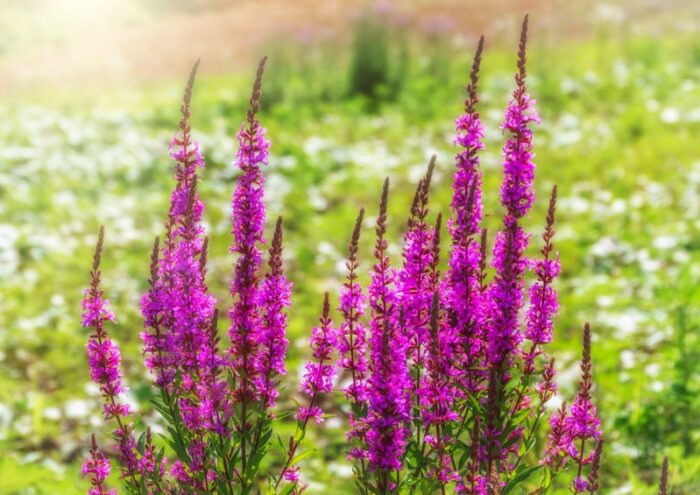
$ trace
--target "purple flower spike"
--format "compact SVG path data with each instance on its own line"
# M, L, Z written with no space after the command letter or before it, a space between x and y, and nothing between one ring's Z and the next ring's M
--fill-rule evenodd
M323 423L323 410L318 405L319 394L326 394L332 392L336 369L333 359L334 350L336 343L336 331L333 327L330 315L330 308L329 295L325 292L323 306L323 312L319 325L313 328L310 340L310 347L312 351L312 360L305 363L305 371L301 383L301 391L310 397L308 405L300 407L297 416L298 420L305 424L311 418L317 423Z
M508 215L518 219L523 217L529 210L534 200L533 186L535 166L533 160L532 142L533 132L528 126L532 123L538 124L540 120L534 108L535 101L528 95L526 84L526 55L528 18L526 15L522 27L518 56L518 71L515 77L516 88L506 110L505 120L502 125L503 130L508 136L503 152L504 156L504 177L501 189L501 203L506 207Z
M556 206L557 189L554 185L551 195L545 229L543 236L544 245L541 251L542 258L534 261L534 270L538 281L530 289L530 305L526 317L527 324L524 337L531 342L530 350L525 354L525 371L528 375L534 372L534 361L537 355L542 354L541 345L552 342L553 321L558 309L557 291L552 287L553 282L558 275L560 268L558 256L552 257L554 248L552 241L554 234L554 226Z
M101 226L93 259L89 289L85 290L83 321L84 326L93 330L86 346L91 378L100 387L104 400L104 419L115 419L118 425L114 433L119 445L120 460L122 464L122 475L131 479L134 486L137 484L136 477L138 470L135 443L131 434L132 426L124 421L131 412L131 407L123 400L123 393L127 390L122 381L120 349L111 339L104 325L108 321L116 321L113 312L109 309L100 287L101 277L100 267L104 238L104 230Z
M258 345L260 349L256 365L257 376L255 383L257 389L261 394L261 400L264 407L269 408L274 407L278 396L277 384L279 377L286 375L285 360L288 343L286 336L287 318L284 310L291 305L291 283L287 281L283 271L282 252L282 241L283 235L282 218L278 217L269 253L269 271L262 282L258 295L258 305L261 313Z
M433 263L431 247L435 233L432 227L427 223L429 188L435 164L435 155L430 161L426 175L419 183L413 200L407 231L404 236L403 257L403 267L396 275L396 299L403 313L405 326L403 329L408 345L409 358L419 378L424 368L428 344L430 339L429 334L431 294L435 289L436 280L430 276L430 268Z
M451 205L455 214L449 223L448 228L456 244L479 232L483 211L481 184L482 178L479 161L478 152L484 148L484 129L476 106L479 101L478 96L478 80L484 41L483 35L479 42L473 61L470 76L470 83L467 87L467 97L464 103L465 113L455 121L457 134L453 143L461 148L455 158L456 170L453 176L453 196Z
M534 176L534 165L531 150L532 133L528 126L530 119L517 119L516 126L512 112L525 113L529 109L525 83L526 72L525 68L528 18L526 15L522 27L518 56L518 72L515 77L516 87L513 97L506 115L505 130L510 133L504 151L504 178L501 190L501 200L506 209L503 228L496 238L492 264L496 271L495 279L489 291L490 302L492 311L489 340L489 359L492 367L498 368L498 378L507 382L508 377L504 370L512 364L513 354L523 338L519 331L518 314L522 306L522 295L523 279L527 263L524 256L529 240L529 235L524 232L519 221L529 209L534 198L532 191Z
M101 273L99 268L104 240L104 230L101 226L93 260L90 287L86 290L82 305L84 309L82 321L85 328L91 328L94 332L90 337L87 344L88 363L92 380L99 386L105 400L105 420L117 416L127 416L130 412L130 407L119 397L127 390L122 382L121 361L119 348L111 339L104 326L105 321L115 322L114 314L108 305L108 300L103 298L103 292L100 287Z
M387 252L388 243L385 239L389 180L384 183L376 229L377 237L375 248L375 256L377 261L372 270L372 278L369 288L369 296L371 311L371 375L369 381L369 410L367 439L370 470L382 471L380 484L387 490L388 482L385 475L388 471L401 469L408 436L407 423L410 416L410 404L407 392L411 386L407 363L407 345L401 328L403 318L396 314L396 294L393 287L394 280Z
M584 327L583 346L583 358L581 362L581 376L578 392L570 409L567 414L565 406L551 417L550 424L552 429L547 442L544 462L549 465L563 465L568 462L573 462L577 467L577 473L571 485L572 493L579 493L588 490L589 481L582 477L583 467L589 464L593 465L591 477L595 480L595 467L601 450L599 446L602 439L601 425L596 408L592 401L591 394L592 384L591 337L591 328L587 322Z
M482 195L482 173L480 169L478 153L483 147L484 130L476 106L478 102L478 79L484 40L483 35L479 41L471 69L471 81L467 88L468 97L465 101L465 113L457 119L457 136L454 143L462 148L456 157L456 170L453 176L453 197L451 205L454 212L448 223L452 243L447 273L443 282L444 304L447 310L447 318L456 340L456 364L461 371L457 379L464 390L474 393L480 389L485 376L483 371L486 348L485 323L481 309L482 301L480 282L481 265L484 257L478 240L483 212Z
M366 300L361 287L357 280L358 276L357 272L359 264L357 254L361 228L364 216L364 209L361 209L355 223L348 249L349 253L346 264L347 270L347 276L340 293L340 304L339 309L343 316L343 320L340 327L340 333L337 344L340 356L339 361L339 367L350 376L350 383L344 390L345 396L357 405L367 401L367 386L366 382L368 370L367 355L367 330L361 320L366 312Z
M109 461L102 452L98 450L94 434L93 433L91 443L90 456L85 461L82 466L82 474L89 479L91 487L88 491L88 495L117 495L116 490L106 488L105 481L110 474L111 470L111 466Z
M149 290L142 298L141 305L145 323L145 329L141 336L147 365L154 375L156 384L172 392L176 384L172 383L176 370L181 372L182 383L178 384L191 392L209 374L208 367L211 363L202 362L212 353L208 346L207 332L210 327L216 301L208 292L205 281L205 272L207 241L201 220L204 210L204 204L197 191L198 169L205 167L198 143L192 140L191 129L189 122L191 97L198 66L197 62L192 69L184 94L179 129L171 143L170 154L176 163L175 171L176 185L172 192L170 208L166 225L166 240L161 249L159 239L155 242L151 259L151 272L149 280ZM196 403L188 400L184 407L196 407ZM200 387L199 401L207 395Z
M265 242L263 233L266 214L263 200L265 179L260 166L268 162L269 141L264 137L266 132L255 116L259 108L262 80L266 58L263 58L260 63L253 88L246 120L238 134L239 149L237 153L236 164L242 173L237 182L232 200L233 243L229 251L238 254L230 291L233 298L233 305L229 313L231 323L229 334L232 344L230 350L231 368L237 384L234 396L236 402L246 402L258 398L260 393L254 385L258 372L256 365L258 361L260 318L256 304L258 300L258 273L262 264L262 254L259 246Z

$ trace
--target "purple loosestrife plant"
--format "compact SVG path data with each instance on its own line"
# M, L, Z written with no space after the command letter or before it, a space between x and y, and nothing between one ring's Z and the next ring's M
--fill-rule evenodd
M189 121L191 98L198 62L193 68L184 93L179 129L171 142L170 154L176 164L175 171L176 184L171 195L171 203L166 224L166 239L162 250L156 238L151 259L149 290L142 298L142 311L146 328L142 333L146 363L153 374L155 383L162 391L162 405L175 423L176 436L173 440L178 451L184 452L173 464L171 473L178 482L195 490L205 490L215 473L205 449L207 433L214 430L223 435L224 426L222 422L230 413L230 408L216 391L223 387L219 371L221 363L212 347L215 343L210 336L212 327L215 323L215 300L208 292L205 279L206 273L207 240L202 223L204 205L197 190L198 170L205 167L198 143L192 139Z
M419 387L421 372L425 369L426 350L429 339L430 311L434 280L428 271L433 263L431 245L435 232L427 222L429 189L435 164L435 155L430 161L426 175L419 183L413 201L403 247L403 266L396 276L396 295L399 305L403 308L405 324L403 331L408 344L409 358L416 372L414 390Z
M329 294L324 294L323 313L320 321L320 325L313 328L309 344L314 361L308 361L305 365L305 371L301 384L301 389L309 398L309 405L298 408L297 419L302 422L312 419L317 423L322 423L324 419L322 409L318 404L320 394L328 394L332 392L336 369L334 358L337 331L332 326L332 322L330 318L330 307Z
M479 115L478 79L484 44L482 36L475 53L462 115L456 120L456 155L452 179L452 212L447 223L449 246L444 274L440 266L442 214L437 212L433 223L428 205L435 158L418 184L403 237L401 267L393 267L389 256L388 221L389 179L384 182L375 229L374 259L367 288L360 284L360 241L365 209L360 210L348 245L347 274L338 296L338 328L333 325L330 294L325 293L320 321L312 330L300 390L305 401L295 410L296 431L277 453L271 449L276 422L293 412L279 410L281 380L286 376L287 314L291 305L291 284L284 272L282 218L276 221L266 261L264 254L266 220L263 166L269 162L269 142L258 116L265 59L259 65L245 120L237 136L239 148L235 160L240 173L232 193L232 252L234 259L228 333L220 337L218 304L206 285L208 239L203 225L204 203L197 190L204 157L190 130L190 109L197 64L193 69L184 93L181 122L169 149L175 165L175 181L163 236L153 244L147 293L141 298L143 357L159 395L152 403L165 425L163 436L154 438L149 429L142 431L125 399L119 349L106 329L116 321L101 288L100 264L104 235L100 229L89 285L83 301L83 326L91 331L87 345L89 372L104 398L104 419L115 422L116 461L129 494L300 494L308 485L301 483L301 460L314 451L304 444L309 426L324 422L326 411L340 410L347 421L348 454L359 494L432 493L470 495L547 494L560 475L573 494L599 492L603 432L592 396L591 328L585 325L579 389L570 407L564 404L549 417L549 432L545 432L548 403L557 393L555 364L546 347L553 340L558 301L555 285L561 267L554 244L557 189L552 189L539 256L528 259L530 236L523 227L534 201L533 125L539 121L526 85L527 16L520 37L515 87L502 127L505 139L500 197L504 213L490 259L486 231L483 227L483 175L479 163L485 132ZM83 468L91 495L116 493L104 485L112 467L94 440ZM541 453L536 440L548 433L547 444ZM667 468L660 489L666 494Z
M516 88L506 110L506 116L502 127L507 136L504 148L503 181L501 188L501 202L505 209L502 230L496 235L492 265L495 270L494 279L488 290L488 339L487 362L489 373L488 400L488 419L484 433L487 468L492 483L500 483L495 477L502 469L508 450L505 446L512 438L521 435L521 428L506 432L502 425L504 417L501 405L504 399L504 393L512 377L511 369L514 365L522 338L518 319L523 303L524 277L527 265L525 253L529 240L520 223L521 218L527 214L534 200L533 187L534 169L530 123L539 121L533 107L534 102L528 95L525 81L526 72L527 16L523 23L518 54L518 71L515 78Z
M362 224L364 217L364 208L358 214L348 247L348 257L346 263L347 275L339 296L340 303L339 310L342 316L337 343L339 357L338 364L347 384L343 389L344 396L350 402L350 410L348 414L348 428L345 436L352 446L348 452L348 460L353 461L353 468L358 484L367 478L367 454L366 446L368 399L368 380L369 366L367 352L367 329L362 320L366 313L367 301L362 288L358 281L358 251Z
M299 407L296 415L297 427L295 434L290 438L285 462L275 485L276 490L283 479L291 484L287 490L291 493L297 494L305 491L306 485L299 485L300 475L300 469L297 463L303 454L295 456L304 437L310 420L321 424L324 420L324 413L321 404L323 396L332 393L336 370L336 365L334 356L336 347L337 329L334 328L330 315L330 304L329 295L326 291L324 295L322 314L319 320L319 324L313 328L309 342L312 353L312 360L305 362L305 370L301 383L300 389L307 399L306 403Z
M477 95L479 71L485 38L481 36L471 70L471 79L467 89L468 96L465 102L465 113L456 120L457 135L454 142L462 149L456 156L456 170L453 176L453 195L451 206L454 213L448 224L452 244L447 272L443 282L445 295L445 307L450 327L456 338L455 363L461 371L458 377L461 389L474 394L481 388L485 376L480 367L486 349L484 321L480 310L483 291L480 282L480 275L484 258L479 241L481 229L480 225L483 212L481 184L482 180L478 152L484 148L483 140L484 132L476 106L479 100Z
M553 255L554 246L552 240L554 236L554 228L557 193L557 189L555 185L551 193L545 229L543 236L544 245L541 251L541 258L534 261L533 265L537 280L531 287L529 291L529 298L531 303L526 315L527 323L524 337L531 342L529 348L525 355L525 373L526 377L534 372L535 362L536 357L543 354L542 345L550 343L552 339L553 321L558 309L558 301L556 291L552 288L552 283L559 274L560 268L558 257Z
M366 436L354 433L365 450L353 446L349 455L356 460L364 452L368 457L368 471L354 465L360 493L455 493L475 495L507 494L524 484L543 494L550 488L552 478L568 466L553 466L548 451L540 462L533 451L551 398L556 394L554 359L549 357L544 346L551 342L558 305L554 283L559 272L559 261L553 243L556 206L556 187L551 194L540 256L533 261L527 258L530 235L521 227L534 201L533 124L540 122L526 87L527 16L520 37L516 86L503 123L505 138L501 200L505 213L493 247L492 270L487 270L487 235L481 224L483 214L482 179L478 155L483 146L484 130L477 111L479 70L483 49L483 38L479 41L471 71L464 114L458 118L455 144L459 147L453 177L452 215L448 224L451 244L445 276L438 271L440 222L432 228L427 220L428 187L434 163L418 187L404 239L402 269L391 270L387 253L386 224L387 182L384 188L377 225L376 262L371 272L369 330L369 400L362 412L367 422L358 422L354 412L350 419L350 432L357 432L357 424L367 425ZM576 447L567 456L577 468L571 490L598 491L600 432L591 398L590 351L584 359L587 375L570 414L564 409L552 417L552 435ZM587 478L582 477L583 466L591 464ZM534 282L528 287L528 271L534 272ZM341 356L349 348L341 338ZM352 271L357 266L353 253ZM583 348L590 349L590 338Z
M290 305L291 285L287 280L283 272L282 249L282 239L283 235L282 218L278 217L269 253L269 270L262 283L258 295L258 305L261 315L259 341L260 351L257 357L256 368L257 375L255 383L260 395L261 404L265 408L271 408L275 406L278 395L277 385L280 377L286 374L285 363L285 358L288 342L286 336L286 328L287 324L285 310Z
M545 462L556 473L564 468L569 464L573 464L577 470L570 487L572 493L582 493L589 492L592 487L591 478L597 483L598 462L602 447L602 431L596 407L592 402L591 394L592 384L591 333L591 327L587 322L584 327L583 344L583 357L581 363L581 376L578 392L570 409L567 411L565 406L551 418L552 431L547 442ZM583 470L585 465L591 465L591 476L587 479L583 477Z
M133 437L133 426L129 418L131 407L125 402L124 395L126 388L123 384L122 378L120 349L112 340L105 326L107 322L114 323L116 319L100 286L101 280L100 265L104 239L104 230L101 226L94 254L89 287L85 292L83 302L82 326L93 331L86 346L91 379L99 386L104 400L103 410L105 420L114 420L117 426L114 432L123 477L131 490L138 488L140 475L135 441Z
M163 242L156 238L151 257L149 288L140 302L145 325L142 334L144 361L162 395L152 403L167 425L163 443L154 440L149 429L137 438L129 406L124 400L119 348L111 340L105 326L116 321L99 285L103 235L100 229L90 284L83 302L83 326L94 330L88 341L88 361L92 377L103 393L105 418L117 422L115 435L121 472L130 493L207 494L244 494L260 487L264 477L258 473L259 466L270 450L278 387L285 370L287 310L290 304L291 285L284 274L282 250L282 220L278 219L270 247L266 271L262 269L265 217L263 198L264 177L260 166L267 162L268 141L264 138L265 130L257 119L265 58L259 66L246 119L238 135L239 149L236 162L241 171L233 196L233 244L231 249L237 256L231 288L233 303L231 310L230 346L223 346L218 331L218 311L206 283L208 242L202 221L205 206L197 191L198 173L204 166L201 150L191 136L190 107L197 65L193 68L184 94L180 127L171 144L170 153L175 162L175 182ZM321 374L310 377L306 390L318 389L314 395L330 392L335 367L331 358L336 332L329 327L314 332L312 346L317 363L309 367ZM103 483L108 462L94 447L84 469L91 481L93 493L107 493ZM317 399L313 399L303 420L305 430L308 419L322 420ZM297 472L296 459L290 457L289 474ZM268 489L276 490L274 477ZM323 321L330 325L328 310ZM290 489L301 491L294 482Z
M388 245L386 233L389 179L384 182L376 225L376 239L374 253L376 262L372 270L372 279L369 286L371 347L370 360L368 430L366 435L369 469L375 476L375 489L382 493L395 491L397 487L397 477L403 466L403 457L407 444L409 432L410 405L408 393L411 383L407 365L408 344L405 334L405 314L398 312L396 291L394 285L395 279L387 253Z
M234 190L232 203L233 241L230 251L238 255L235 266L231 289L233 304L229 313L231 320L229 334L232 344L230 350L231 370L236 382L235 401L247 406L262 393L255 385L258 372L257 364L260 339L259 312L257 312L259 271L262 265L262 254L260 246L264 241L265 208L263 203L264 189L264 178L260 166L268 163L269 142L265 137L265 130L257 119L265 58L259 67L250 101L250 108L237 136L239 147L236 158L236 165L242 172ZM243 406L238 426L240 431L248 420Z
M91 447L89 452L89 456L85 461L82 467L82 472L83 476L88 478L91 486L88 491L88 495L116 495L116 490L106 488L105 482L111 471L111 466L109 460L98 449L94 433L91 439Z

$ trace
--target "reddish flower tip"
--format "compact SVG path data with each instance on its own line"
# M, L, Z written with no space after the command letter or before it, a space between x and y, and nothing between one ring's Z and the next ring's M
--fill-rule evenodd
M105 226L101 225L99 231L93 258L92 270L95 272L99 269L103 249L104 237L104 227Z
M270 270L274 276L281 276L283 272L282 252L283 250L283 233L282 216L279 216L276 222L272 241L269 253L269 263Z
M465 103L465 109L466 113L470 114L474 112L474 108L478 101L478 86L479 74L484 44L484 36L481 34L473 60L470 75L470 82L467 88L468 97Z
M267 60L267 56L263 56L259 62L254 83L249 101L250 105L247 115L248 122L252 124L255 118L255 114L260 110L260 100L262 92L261 90L262 86L262 80Z
M386 231L386 227L388 204L389 180L388 176L384 182L381 195L379 211L379 214L376 221L376 227L375 229L377 237L377 246L378 246L384 235Z
M604 443L604 438L600 437L602 438L597 442L592 464L590 476L588 478L589 495L593 495L600 489L599 483L600 467L600 463L602 455L602 451Z
M323 319L326 320L329 318L330 312L330 304L329 293L327 290L325 293L324 291L323 309L322 311Z
M663 461L660 480L659 485L659 495L668 495L668 488L669 466L669 460L667 456L665 456Z
M590 366L591 362L591 327L589 322L585 322L584 326L583 343L583 357L582 366Z
M526 57L528 34L529 14L526 14L523 19L521 29L518 56L518 67L519 71L518 76L516 79L518 86L524 87L525 78L527 74L526 69Z
M365 210L362 207L359 212L352 232L351 239L349 246L349 252L351 256L356 255L361 231L362 223L364 219Z

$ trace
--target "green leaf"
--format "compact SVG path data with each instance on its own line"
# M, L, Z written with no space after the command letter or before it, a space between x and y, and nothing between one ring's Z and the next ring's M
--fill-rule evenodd
M534 474L545 467L544 465L537 465L529 468L525 468L518 472L514 477L510 479L503 491L501 493L502 495L506 495L511 492L517 485L527 480Z
M307 457L308 457L315 453L316 451L315 449L311 449L303 452L297 455L292 459L291 464L291 465L295 465L299 462Z

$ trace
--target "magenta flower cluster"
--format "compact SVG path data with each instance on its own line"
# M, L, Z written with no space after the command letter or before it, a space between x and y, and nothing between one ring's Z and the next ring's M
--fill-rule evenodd
M103 231L99 235L90 282L84 298L83 326L92 330L87 346L90 374L104 396L104 418L116 422L114 433L122 479L132 494L166 493L233 494L258 492L296 494L305 490L300 461L309 424L322 425L329 415L339 415L346 422L347 458L353 467L358 493L453 493L475 495L509 493L520 484L532 493L545 493L560 473L571 470L567 483L573 493L597 492L603 433L594 403L590 327L585 326L579 390L569 410L565 404L551 416L547 446L538 462L532 452L551 399L557 392L554 361L545 347L553 340L558 301L555 285L561 266L553 244L557 193L553 188L538 256L529 257L531 236L522 226L534 202L534 125L540 122L526 84L527 16L522 27L514 91L504 118L503 179L500 194L504 215L491 247L485 227L480 154L486 133L477 108L479 74L484 42L481 38L472 65L463 114L456 119L455 154L445 271L441 269L443 222L440 212L432 219L428 201L436 163L434 156L416 189L403 237L400 264L390 258L389 179L384 182L375 223L374 257L367 287L362 287L359 252L365 212L360 210L348 245L347 274L339 294L335 325L330 294L325 293L321 315L309 338L310 357L303 369L295 414L296 430L276 456L271 448L275 422L279 421L280 383L286 374L287 314L291 304L291 285L284 270L282 217L278 219L265 257L264 165L268 164L270 143L258 116L265 59L260 64L246 117L237 137L236 165L240 172L233 192L231 252L235 258L230 288L229 325L225 343L219 335L219 304L206 286L208 239L203 225L204 203L198 191L199 172L205 165L199 145L192 139L189 118L196 65L186 87L179 130L171 144L176 178L162 240L154 241L148 290L142 298L144 360L159 394L153 405L166 425L165 433L155 440L149 429L137 437L138 424L126 399L119 349L106 330L116 321L100 286ZM94 441L82 472L90 480L89 494L114 493L105 486L111 465Z

